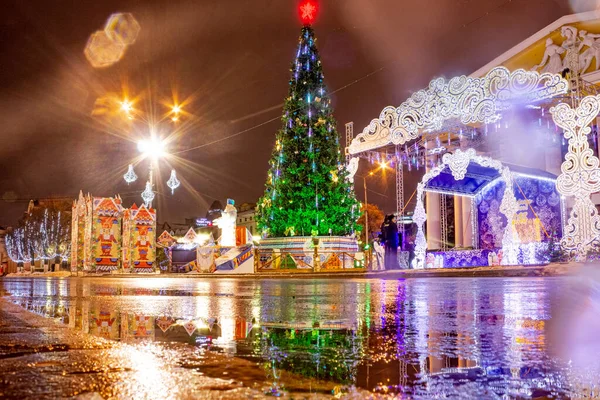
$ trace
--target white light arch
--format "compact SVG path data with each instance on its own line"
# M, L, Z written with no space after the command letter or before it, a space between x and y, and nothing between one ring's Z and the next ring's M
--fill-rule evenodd
M362 152L390 145L403 144L419 137L421 131L431 131L440 130L445 120L456 119L463 124L484 123L496 118L499 112L508 108L514 102L534 102L567 93L569 89L568 81L557 74L536 72L519 69L511 72L507 68L501 66L491 69L483 78L468 77L464 75L452 78L448 82L443 78L437 78L431 81L428 87L413 93L411 97L397 107L389 106L383 109L378 119L373 119L367 127L351 141L347 149L349 154L354 156Z
M508 167L504 166L500 161L477 155L474 149L463 151L459 149L452 153L446 153L442 158L442 163L427 172L417 186L417 203L412 220L417 226L417 234L415 242L415 268L424 269L427 243L423 230L423 226L427 218L424 206L424 194L427 183L442 173L445 168L449 168L455 180L461 180L465 178L469 164L473 162L484 167L492 168L500 172L500 177L505 183L505 189L499 211L507 217L507 226L504 233L502 243L503 256L502 264L515 264L517 260L517 253L514 243L512 222L518 208L517 201L513 191L512 175Z

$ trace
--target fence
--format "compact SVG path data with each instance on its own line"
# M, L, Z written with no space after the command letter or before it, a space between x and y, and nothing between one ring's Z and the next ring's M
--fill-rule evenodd
M255 272L295 272L299 273L308 272L334 272L367 271L370 267L372 258L370 252L365 253L361 252L351 253L342 251L328 250L321 250L315 249L314 253L308 254L302 251L279 251L271 249L266 249L256 248L254 256Z

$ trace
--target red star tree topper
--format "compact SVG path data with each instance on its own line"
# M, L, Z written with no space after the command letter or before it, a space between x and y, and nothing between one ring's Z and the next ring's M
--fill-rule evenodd
M299 14L302 22L306 25L311 25L314 21L316 17L318 9L318 6L316 2L311 0L305 0L300 3L299 10Z

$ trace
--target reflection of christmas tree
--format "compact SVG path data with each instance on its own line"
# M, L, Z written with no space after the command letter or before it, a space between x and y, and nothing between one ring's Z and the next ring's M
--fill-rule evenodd
M296 57L291 69L289 96L285 99L282 120L283 126L277 134L264 196L260 199L258 207L258 224L270 237L319 234L347 235L354 230L357 217L355 196L344 166L330 100L325 84L313 29L309 24L302 28ZM315 7L302 9L305 22L311 22ZM307 2L303 7L313 6Z
M360 350L361 337L357 336L355 332L350 330L325 330L321 329L301 330L273 328L263 330L259 341L255 343L260 346L260 355L270 362L266 365L269 369L284 370L310 378L322 379L340 383L354 383L357 365L362 354Z

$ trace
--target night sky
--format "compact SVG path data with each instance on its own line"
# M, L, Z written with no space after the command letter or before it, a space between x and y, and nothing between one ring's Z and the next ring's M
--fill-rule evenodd
M105 115L92 115L96 101L128 92L130 98L140 97L135 107L150 116L163 116L175 93L187 113L177 125L165 120L157 128L160 134L172 135L168 150L181 158L169 160L184 183L172 196L165 184L170 169L162 162L157 208L159 221L182 222L185 217L203 215L213 199L235 198L237 204L257 201L263 190L283 99L287 96L290 63L293 59L300 29L294 0L99 1L3 1L0 34L0 225L15 224L30 198L75 197L81 189L99 197L121 193L126 206L139 199L147 169L145 160L135 168L140 179L129 187L121 178L128 164L138 155L135 141L146 134L149 126L139 119L132 123ZM354 121L356 134L387 105L397 105L436 76L467 75L563 15L591 9L595 0L321 0L319 16L315 27L327 85L330 91L341 89L332 96L339 133L343 134L345 122ZM132 12L142 28L139 37L117 64L95 70L82 54L89 36L103 27L107 17L116 12ZM393 176L386 182L374 182L368 199L390 211L395 208ZM362 184L358 184L358 197L362 200ZM407 182L409 192L415 183Z

